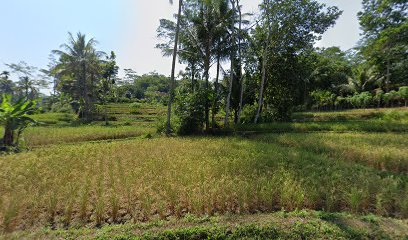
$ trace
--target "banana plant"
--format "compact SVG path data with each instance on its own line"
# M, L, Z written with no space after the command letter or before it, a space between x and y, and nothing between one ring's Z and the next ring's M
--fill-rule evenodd
M29 116L37 111L36 102L22 98L15 103L12 102L12 96L7 94L3 94L1 99L0 108L0 124L2 124L4 128L4 136L2 141L2 145L7 148L8 147L15 147L17 146L22 132L30 125L37 122Z

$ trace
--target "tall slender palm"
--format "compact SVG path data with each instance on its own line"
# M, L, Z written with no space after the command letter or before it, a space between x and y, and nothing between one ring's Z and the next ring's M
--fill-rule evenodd
M242 23L243 23L241 6L239 0L237 0L237 7L239 19L239 23L238 40L238 59L241 70L240 69L241 75L243 71L242 64L242 48L241 44L242 40ZM244 87L245 87L244 82L245 79L243 75L241 77L240 85L241 83L240 90L239 106L237 118L237 123L240 124L241 122L241 114L243 107Z
M264 43L264 47L262 55L262 70L261 84L259 92L258 106L256 114L254 121L255 124L257 124L261 114L264 100L264 93L266 81L267 59L269 53L270 37L271 28L269 12L269 0L265 0L263 1L265 14L263 21L264 19L264 26L263 26L267 32L266 34L266 38Z
M233 47L231 50L231 65L230 80L228 89L228 93L226 101L225 111L226 113L224 121L224 126L228 128L229 122L229 117L231 101L231 98L233 86L234 74L235 49ZM235 2L234 0L230 0L230 1L233 11L234 16L231 22L232 23L231 30L231 41L234 46L235 44L236 39L235 24L235 15L236 13Z
M228 0L208 0L206 1L198 1L190 3L191 7L191 11L186 14L186 18L190 20L191 24L191 31L195 32L193 39L194 39L202 56L202 60L204 73L203 74L205 82L205 88L208 94L210 91L209 78L209 74L212 63L216 60L217 62L217 67L219 71L218 59L223 60L223 51L226 50L219 47L223 46L227 46L229 45L222 42L230 39L224 36L228 33L230 22L229 20L232 15L232 12L229 7ZM209 131L210 125L209 115L210 105L209 99L206 99L205 104L205 121L206 131ZM216 108L213 101L213 110ZM218 83L214 84L218 89Z
M171 73L170 86L170 94L168 104L167 120L167 124L166 133L169 134L171 133L171 118L172 104L174 96L175 80L175 70L177 55L177 51L179 35L180 31L181 15L183 1L179 0L179 6L177 18L177 23L176 32L173 51L173 56ZM169 0L170 4L173 4L173 0Z
M75 38L70 32L68 42L69 43L61 45L61 48L65 50L54 50L53 53L59 56L59 63L54 67L53 72L60 74L58 75L73 76L73 91L72 95L80 102L82 110L78 115L86 120L91 120L92 116L92 101L93 85L94 73L96 70L99 60L104 53L95 50L95 45L98 43L93 38L87 41L85 34L78 33Z

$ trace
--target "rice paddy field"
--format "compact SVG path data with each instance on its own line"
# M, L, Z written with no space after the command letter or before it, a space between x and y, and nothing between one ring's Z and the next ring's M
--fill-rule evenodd
M127 104L112 104L109 112L116 118L107 127L102 123L78 126L71 114L48 113L35 116L43 125L28 129L23 138L30 151L0 157L0 239L75 239L82 238L113 239L353 239L403 239L408 237L408 108L356 111L296 113L292 123L276 123L237 127L232 134L225 136L164 137L154 133L157 120L165 111L164 107L151 105L131 106Z

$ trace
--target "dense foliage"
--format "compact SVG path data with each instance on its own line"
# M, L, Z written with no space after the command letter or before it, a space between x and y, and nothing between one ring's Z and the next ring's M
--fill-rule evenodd
M22 98L15 103L12 102L12 96L10 95L3 94L0 100L0 123L4 128L4 135L0 145L0 150L5 149L2 150L10 150L7 148L14 147L14 148L18 147L19 140L22 133L30 124L36 123L37 122L28 115L33 114L37 109L36 106L36 102Z
M286 121L291 120L293 110L328 110L358 108L406 106L408 101L407 92L408 67L407 54L407 2L394 0L363 0L363 9L358 15L363 33L363 38L355 49L344 51L337 47L316 48L315 44L326 30L333 26L342 13L337 7L327 6L314 0L300 1L263 0L260 4L257 16L242 12L241 0L185 0L180 2L176 21L161 19L158 31L159 42L156 47L161 49L164 56L171 56L186 66L175 82L175 61L172 65L172 74L170 78L155 72L141 75L130 69L124 69L125 75L119 79L115 53L106 54L96 49L97 42L93 39L87 40L84 34L70 35L67 44L62 45L62 50L55 50L48 69L39 71L25 63L7 64L9 71L3 71L0 75L0 92L12 94L14 100L24 96L32 100L41 97L45 110L68 112L73 111L84 121L108 119L106 105L113 102L133 102L138 101L168 105L167 133L170 133L170 120L174 119L181 128L191 129L191 133L214 130L221 126L230 127L231 123L237 124L255 122ZM53 81L53 95L46 98L39 93ZM193 122L187 115L195 115ZM215 70L215 77L209 74ZM19 81L11 81L16 76Z
M363 2L364 8L359 17L364 33L363 42L355 49L344 52L339 47L315 48L314 44L328 28L334 25L336 20L343 13L336 7L329 7L316 1L276 1L265 0L260 6L260 15L247 21L248 14L242 13L240 2L236 0L190 1L184 2L182 12L180 16L182 29L178 29L175 23L170 20L161 20L157 35L164 41L157 45L165 56L171 54L175 31L180 31L178 56L181 63L188 64L183 79L188 79L191 83L190 91L178 91L179 97L189 96L195 92L200 80L204 81L207 96L203 96L204 106L204 125L207 130L218 125L214 117L211 125L209 119L209 99L213 99L211 111L213 116L218 113L220 104L225 106L225 116L224 127L229 124L229 111L234 113L234 123L246 122L250 119L255 122L282 121L290 120L292 111L300 109L313 109L326 110L356 108L401 106L406 104L406 63L406 10L407 6L406 2L373 0ZM217 73L212 85L208 83L210 65L216 66ZM223 69L222 61L228 61L231 65L229 71ZM252 116L245 116L241 114L243 110Z

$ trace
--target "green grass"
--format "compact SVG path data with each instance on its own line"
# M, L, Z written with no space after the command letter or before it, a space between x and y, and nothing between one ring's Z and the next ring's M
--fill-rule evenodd
M261 133L272 133L299 132L307 133L308 132L408 132L408 108L400 108L398 109L376 109L322 112L309 112L295 113L294 116L293 122L279 122L253 125L253 124L237 126L235 130L239 132L247 132L249 131Z
M56 127L52 128L48 127L36 127L28 129L23 135L26 145L30 147L35 147L47 145L69 143L74 143L90 141L108 140L123 139L142 136L150 133L150 134L155 132L154 127L147 125L115 126L97 126L92 125L88 126L84 125L85 126L71 127Z
M403 120L406 124L408 120L408 108L403 107L399 108L386 109L388 108L380 109L360 109L340 111L316 112L301 112L293 114L294 121L312 121L316 122L327 121L351 121L374 120Z
M332 133L313 133L269 134L250 136L250 138L263 142L284 146L288 149L292 150L305 151L309 152L352 163L371 167L385 172L408 173L408 147L408 133Z
M33 119L34 119L39 122L40 122L41 125L53 125L64 126L68 126L76 120L74 114L64 113L46 113L42 114L39 114L33 115Z
M48 228L28 232L20 232L4 235L4 239L120 239L401 239L408 237L408 222L406 221L377 217L372 215L359 217L347 214L329 214L322 212L300 211L291 213L279 212L272 214L265 214L203 217L199 218L189 215L181 219L174 219L167 221L155 221L147 223L129 223L122 225L105 226L99 229L72 228L65 230L52 230Z
M399 238L392 231L399 231L397 225L387 225L381 216L406 219L408 215L408 127L406 109L334 112L297 113L295 122L240 126L237 136L168 138L154 135L157 118L163 114L164 107L148 105L111 104L110 113L118 120L105 127L101 121L90 125L78 124L72 115L53 113L33 116L46 124L30 128L24 134L25 143L32 151L0 156L0 231L13 232L15 238L75 238L83 234L90 237L129 239L140 237L166 239L221 236L220 239L279 237L297 239L304 235L308 238L368 239L375 238ZM304 209L324 211L324 216L312 215L296 224L295 219L269 214L277 221L265 225L247 215L238 218L237 214L272 213L283 209L289 211ZM216 216L209 219L225 219L219 224L183 224L192 213L200 219L206 216ZM340 221L329 212L346 212L360 215L371 214L366 219L380 222L363 224L360 217L349 215ZM228 222L227 216L237 217L239 221ZM55 231L41 231L47 226Z
M239 126L234 130L241 131L252 131L262 133L270 133L299 132L316 132L320 131L327 132L408 132L408 123L403 123L399 121L370 120L369 120L365 121L343 121L337 122L333 121L329 122L300 122L296 123L280 122L263 124L251 125L245 125Z
M163 107L155 105L143 105L137 110L141 113L135 114L131 112L130 104L109 104L109 117L115 117L116 121L110 121L107 127L103 121L87 124L80 124L74 114L60 113L46 113L33 115L34 119L39 122L38 126L28 128L23 134L22 138L24 145L30 148L35 147L58 144L77 143L91 141L110 140L132 138L155 133L155 122L163 111ZM0 134L3 134L4 129L0 126Z

